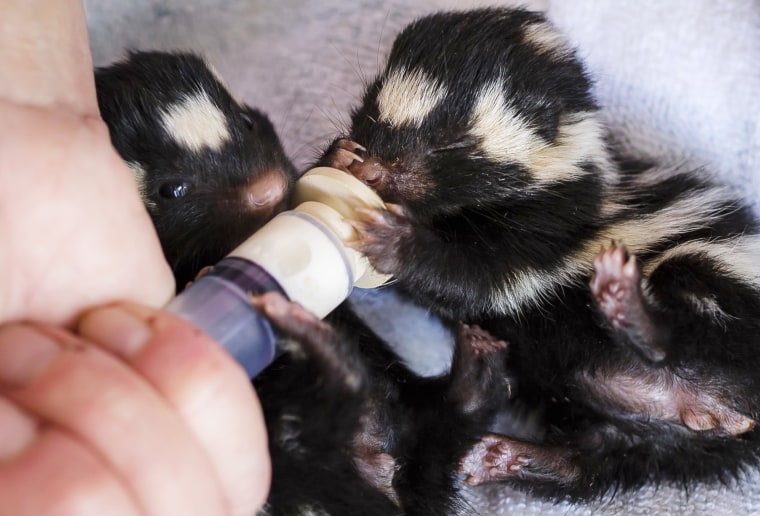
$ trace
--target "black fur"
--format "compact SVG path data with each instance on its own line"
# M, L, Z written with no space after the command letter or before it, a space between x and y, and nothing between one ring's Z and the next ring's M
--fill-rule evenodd
M471 512L458 494L461 478L457 471L459 459L476 441L482 427L493 418L494 408L505 402L509 391L503 366L506 343L496 341L477 328L460 328L451 374L426 380L410 372L376 335L344 305L328 317L332 326L314 321L302 326L300 333L292 328L301 324L297 311L272 320L286 333L297 336L298 345L262 373L254 382L266 416L273 464L272 490L264 513L268 515L304 514L306 507L319 514L410 515L466 514Z
M589 498L666 479L688 486L697 481L728 481L759 462L760 383L755 372L760 368L760 273L750 264L759 263L758 224L748 207L695 169L615 161L597 116L590 80L573 51L539 14L503 8L431 15L409 26L396 39L385 70L370 84L345 138L336 141L321 161L351 172L400 208L359 221L361 248L380 271L394 274L410 296L448 318L478 322L495 335L510 342L509 369L516 378L519 401L544 409L545 436L531 443L504 435L485 436L466 456L461 467L473 483L502 480L551 498ZM401 75L426 78L425 104L407 83L391 95L400 113L431 105L422 120L410 121L381 110L387 84ZM478 128L475 112L482 91L496 83L505 106L498 124ZM351 160L337 149L350 149L361 159ZM528 37L538 28L546 38ZM511 137L489 141L494 133Z
M296 176L296 170L287 158L272 124L263 112L237 102L200 56L188 53L131 52L125 60L96 70L96 85L101 115L109 127L113 145L125 161L144 170L144 177L137 177L141 192L158 232L167 259L172 267L179 290L194 278L200 268L215 263L286 206L288 193ZM162 113L189 98L203 94L223 115L230 135L221 147L190 150L171 136L162 123ZM267 188L271 192L267 198L252 200L252 192Z

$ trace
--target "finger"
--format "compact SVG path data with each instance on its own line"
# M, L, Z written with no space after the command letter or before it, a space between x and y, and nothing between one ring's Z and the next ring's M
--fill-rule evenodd
M0 397L0 463L20 453L34 441L38 427L37 422L27 415L19 408L14 404L4 398Z
M113 471L71 437L44 426L7 399L0 397L0 507L9 514L43 516L49 514L75 514L79 516L120 515L137 515L137 507L129 492L117 481ZM11 364L11 370L18 373L24 360L36 361L43 358L47 351L38 349L36 353L23 355Z
M17 409L9 410L13 405L4 399L0 409L0 427L10 426L32 428L32 432L22 432L28 441L22 449L10 454L4 453L0 456L0 506L2 513L17 516L40 516L70 514L80 516L137 516L142 514L129 491L122 485L113 469L75 438L58 430L44 427L37 433L37 423ZM2 433L7 437L10 433L7 428Z
M165 312L125 304L94 310L84 316L77 327L80 335L122 358L151 383L179 413L210 458L233 514L251 514L264 503L269 489L270 466L267 448L267 436L259 403L247 375L223 350L219 345L190 324Z
M133 176L111 145L107 126L101 121L27 107L7 107L0 104L0 117L5 127L14 127L0 138L0 155L5 164L23 164L23 174L0 174L0 231L4 244L0 248L0 322L24 319L71 325L84 308L124 299L162 307L175 291L173 275L164 257L155 229L135 187ZM18 214L25 210L31 192L41 201L20 220ZM50 220L60 220L60 224L51 225Z
M142 510L151 515L182 514L224 514L224 505L214 476L209 472L210 464L181 420L148 383L117 359L57 328L40 326L15 325L0 328L0 381L4 395L32 415L57 427L97 453L128 487Z

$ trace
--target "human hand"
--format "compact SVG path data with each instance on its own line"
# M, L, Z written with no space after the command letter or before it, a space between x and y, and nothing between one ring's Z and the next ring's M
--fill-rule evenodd
M84 308L123 299L161 307L174 293L173 277L163 255L154 229L138 195L134 179L111 145L107 128L99 117L82 0L5 0L0 28L0 69L6 70L6 80L0 82L0 284L0 322L22 319L40 320L69 326Z
M7 514L43 516L47 514L107 515L252 515L266 497L270 475L266 433L257 399L244 372L214 342L187 323L167 313L131 304L120 304L91 310L78 323L74 333L46 325L16 324L0 327L0 505Z
M0 140L0 283L0 322L24 318L69 325L83 308L122 299L137 301L156 306L164 305L174 292L174 285L170 270L164 259L155 231L137 193L135 183L125 165L112 148L105 125L98 119L49 109L6 105L0 107L0 116L7 132Z

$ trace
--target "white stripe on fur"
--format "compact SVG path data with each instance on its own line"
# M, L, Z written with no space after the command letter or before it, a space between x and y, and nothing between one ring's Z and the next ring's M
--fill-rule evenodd
M408 72L404 69L395 69L390 72L385 79L377 98L378 104L380 121L386 122L395 127L412 125L419 126L433 109L441 102L446 95L446 88L419 70Z
M625 220L609 227L587 242L575 253L567 258L554 269L547 271L528 270L515 271L491 297L490 304L496 312L516 315L529 306L539 306L552 295L552 291L559 286L577 284L589 276L593 269L593 261L602 247L607 247L612 240L621 240L633 255L650 249L657 244L677 236L703 227L724 214L723 204L733 198L727 188L714 188L698 198L685 198L653 214ZM746 277L754 273L754 281L758 281L757 267L752 268L752 256L760 256L760 239L752 236L752 241L742 244L742 257L737 259L735 272Z
M172 105L161 114L161 121L164 128L175 141L190 150L198 152L206 149L213 150L218 150L230 139L230 132L226 118L222 111L217 107L204 91L191 96L187 96L180 102Z
M571 114L561 118L556 141L548 142L536 134L529 124L504 97L505 85L501 80L486 85L479 94L471 117L471 134L479 139L481 151L490 159L500 162L515 163L524 167L537 182L548 183L579 178L587 173L579 166L590 162L597 164L607 182L614 180L605 142L603 126L593 113L587 112Z

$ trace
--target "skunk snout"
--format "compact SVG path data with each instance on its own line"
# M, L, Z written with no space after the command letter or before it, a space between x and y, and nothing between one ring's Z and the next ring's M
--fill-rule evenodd
M286 198L289 186L287 176L285 172L278 168L269 169L258 175L250 181L242 188L241 195L241 200L246 209L254 211L267 210L273 209L283 202Z
M367 157L362 162L354 161L348 168L349 172L362 182L373 188L382 187L387 181L389 173L388 167L384 163L378 159L373 157Z

